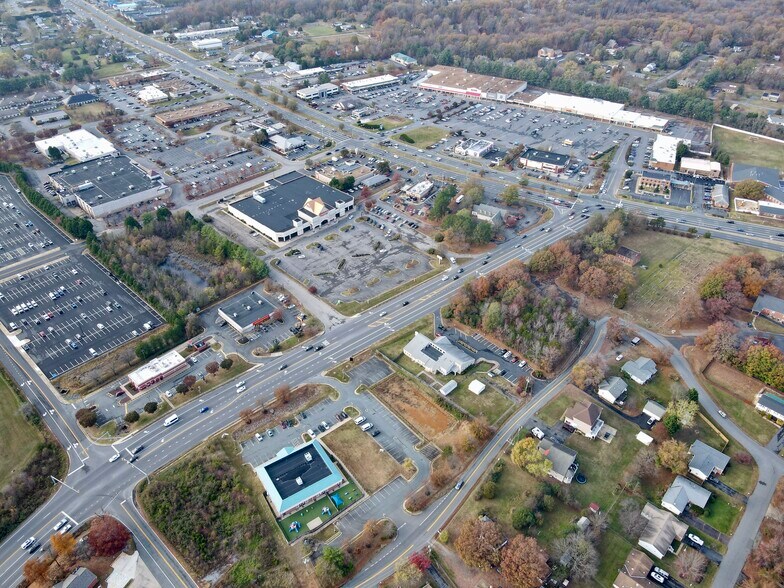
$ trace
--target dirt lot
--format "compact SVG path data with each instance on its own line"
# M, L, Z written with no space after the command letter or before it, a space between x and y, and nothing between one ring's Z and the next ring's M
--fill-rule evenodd
M363 432L353 422L349 421L335 429L321 439L347 468L367 493L372 494L397 476L403 473L402 467L388 454L382 451L380 447L371 436Z
M729 391L732 395L749 404L754 404L754 396L764 387L762 383L738 371L733 368L722 364L714 360L708 366L703 373L710 381L723 387Z
M398 375L393 375L376 384L373 390L375 395L407 423L418 431L425 439L432 440L443 434L456 421L451 415L439 407L420 390L417 385Z

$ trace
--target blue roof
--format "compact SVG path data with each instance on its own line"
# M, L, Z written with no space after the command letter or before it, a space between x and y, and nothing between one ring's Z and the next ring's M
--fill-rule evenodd
M344 481L343 476L317 439L296 448L286 447L280 450L274 458L254 469L261 480L271 502L279 514L285 513L316 496L333 488ZM310 454L310 460L305 456Z

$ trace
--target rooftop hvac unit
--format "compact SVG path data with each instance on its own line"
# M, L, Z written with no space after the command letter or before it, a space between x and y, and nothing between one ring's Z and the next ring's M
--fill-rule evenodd
M296 480L297 485L301 486L303 485L303 481L301 477L297 477Z
M311 462L313 458L310 452L306 452L304 455L304 457L307 462Z
M257 201L262 204L266 203L266 198L265 198L259 194L254 194L253 198Z

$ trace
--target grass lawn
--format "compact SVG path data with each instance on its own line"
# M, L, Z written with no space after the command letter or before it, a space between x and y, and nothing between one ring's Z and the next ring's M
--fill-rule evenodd
M740 255L751 252L758 252L768 258L773 258L773 252L735 244L720 239L692 239L648 231L644 231L625 238L622 244L642 253L642 260L635 270L639 285L631 292L626 310L645 326L678 328L682 326L678 320L680 300L697 286L704 275L732 255Z
M774 322L762 316L758 316L754 318L754 324L755 328L761 331L774 334L784 334L784 326Z
M383 129L378 130L391 131L412 123L412 119L394 115L390 115L385 117L371 121L373 125L382 125Z
M328 36L337 34L335 27L328 23L324 22L315 22L303 26L303 33L311 37Z
M434 318L431 314L409 325L406 329L387 339L380 344L377 349L393 361L394 361L403 356L403 349L410 340L416 330L431 338L434 336ZM420 368L415 371L420 371Z
M732 504L721 492L713 491L713 496L711 500L708 504L704 514L699 518L723 533L728 534L732 532L743 510L742 507Z
M605 408L601 416L606 424L617 429L617 434L610 445L598 439L592 440L575 433L570 436L566 445L578 452L579 471L587 477L587 483L582 485L575 483L571 485L572 494L582 506L586 507L592 502L597 502L605 511L616 499L616 488L622 479L622 474L639 450L643 447L635 438L638 428Z
M406 145L412 145L418 148L425 148L436 143L448 135L447 131L437 127L430 126L426 126L408 130L404 134L414 141L413 143L403 140L401 135L394 136L394 139Z
M570 395L561 394L551 401L538 412L537 416L549 426L552 426L560 420L567 408L573 405L575 401Z
M474 417L484 416L489 424L493 424L514 404L507 397L492 388L488 387L479 395L475 394L468 389L469 384L475 378L469 377L463 377L462 381L458 383L458 387L447 397Z
M288 541L291 541L308 532L308 523L317 518L321 518L322 524L332 519L340 512L352 505L363 496L358 487L352 482L349 483L329 495L278 521L279 526ZM338 494L344 504L338 510L331 498L334 494ZM293 521L298 521L301 527L299 532L289 531L289 526ZM323 508L330 508L331 515L321 514Z
M20 408L22 404L11 385L4 375L0 373L0 428L4 441L4 449L0 454L0 488L4 487L15 472L23 468L36 452L36 445L44 439L39 432L21 413Z
M713 143L722 151L728 154L733 162L749 164L779 169L784 169L784 145L763 138L749 136L740 132L714 127L713 132Z
M202 394L247 371L252 365L239 356L234 354L229 354L234 363L228 370L220 369L218 373L214 375L207 375L207 380L203 381L199 380L187 394L176 394L169 400L176 406L184 403L196 396Z
M602 587L611 586L624 562L631 551L635 546L622 536L611 529L607 529L602 537L599 546L600 561L599 565L599 569L592 585Z
M103 78L122 74L126 72L126 67L127 63L118 62L116 63L108 63L95 70L94 75L99 78Z
M718 386L701 377L701 382L703 386L711 395L722 410L740 427L750 436L761 445L766 445L777 431L778 427L759 413L756 409Z
M402 467L387 453L382 451L380 447L370 435L361 431L359 427L350 420L330 432L321 439L351 473L363 488L370 494L375 492L397 476L403 474Z

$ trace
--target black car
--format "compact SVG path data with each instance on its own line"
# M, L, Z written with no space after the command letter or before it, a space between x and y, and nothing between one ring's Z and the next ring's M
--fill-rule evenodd
M406 300L402 302L402 306L406 306L409 305L410 302Z
M319 351L323 349L324 347L324 346L320 344L315 347L315 351Z
M480 263L483 265L487 265L488 263L488 261L486 260L484 260Z
M456 275L453 277L453 281L455 281L459 279L459 277L460 276Z
M324 426L321 423L320 425L319 423L318 428L320 432L324 432L326 430Z
M144 445L139 445L132 450L132 454L135 455L139 453L144 449Z
M347 419L348 417L347 413L344 411L343 410L340 414L342 419Z
M287 364L283 364L277 369L280 371L282 371L288 367Z
M375 437L379 435L380 433L381 432L377 429L373 429L370 434L371 434L372 437Z

